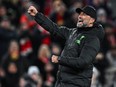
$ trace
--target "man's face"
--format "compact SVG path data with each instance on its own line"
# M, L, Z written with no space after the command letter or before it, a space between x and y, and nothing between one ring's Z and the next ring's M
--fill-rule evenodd
M77 26L78 27L90 27L91 23L92 25L95 20L91 17L83 12L81 12L78 17Z

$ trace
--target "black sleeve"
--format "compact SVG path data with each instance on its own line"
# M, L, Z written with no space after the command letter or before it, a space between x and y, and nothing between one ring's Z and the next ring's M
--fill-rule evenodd
M81 51L81 52L80 56L76 58L72 57L62 57L60 58L59 56L59 64L65 66L72 67L70 68L82 69L86 67L87 66L88 66L93 63L94 60L100 48L100 42L98 38L92 38L94 39L90 39L86 41L85 42L85 43Z
M50 32L50 33L54 35L56 33L62 37L63 38L67 39L69 35L69 34L72 29L70 29L64 26L60 26L60 27L49 19L49 18L45 16L41 13L37 13L35 17L35 21L39 24L45 29Z

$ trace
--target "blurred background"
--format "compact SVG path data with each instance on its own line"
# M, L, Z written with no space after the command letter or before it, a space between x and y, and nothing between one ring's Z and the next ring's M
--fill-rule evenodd
M60 37L57 35L51 35L46 31L30 17L28 13L27 12L28 7L31 5L37 6L36 7L40 13L41 12L47 16L54 22L58 24L59 26L62 25L72 28L76 27L77 20L78 14L74 12L77 7L81 8L85 6L86 5L91 5L95 7L97 11L97 21L103 25L106 34L104 39L102 43L101 44L101 49L99 53L96 57L96 61L94 63L93 75L91 87L116 87L116 9L116 0L0 0L0 87L54 87L54 86L56 79L56 75L58 67L58 65L50 62L51 59L50 59L53 54L58 55L60 55L61 51L62 50L64 46L65 40Z

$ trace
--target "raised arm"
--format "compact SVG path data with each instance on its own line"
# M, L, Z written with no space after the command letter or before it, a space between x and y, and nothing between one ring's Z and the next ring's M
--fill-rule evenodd
M41 25L41 26L52 34L55 34L56 33L61 36L61 37L66 39L66 37L67 39L69 35L71 31L72 30L64 26L60 26L60 27L56 24L53 22L47 17L41 13L37 11L37 10L34 6L30 6L28 10L28 13L32 16L33 16L36 22Z

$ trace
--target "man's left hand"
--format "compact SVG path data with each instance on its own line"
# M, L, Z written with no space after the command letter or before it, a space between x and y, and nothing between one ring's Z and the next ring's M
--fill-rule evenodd
M58 56L54 55L53 54L52 58L51 58L53 63L58 63Z

